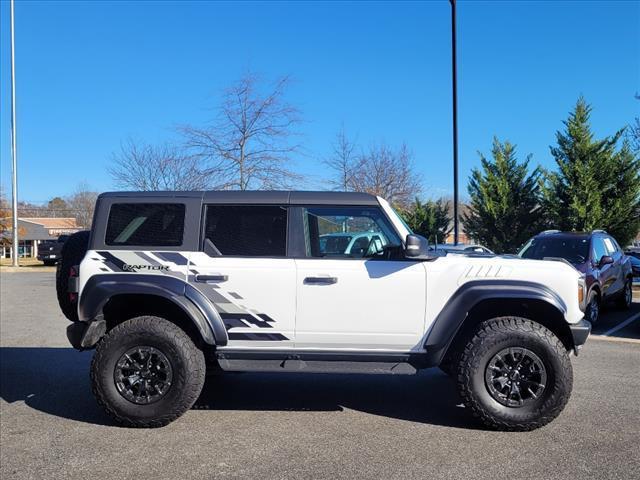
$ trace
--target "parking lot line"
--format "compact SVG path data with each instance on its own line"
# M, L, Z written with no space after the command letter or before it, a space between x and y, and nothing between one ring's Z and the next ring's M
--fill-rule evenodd
M610 329L602 334L602 336L608 336L620 330L630 324L636 320L640 319L640 313L637 313L637 314L629 318L623 322Z

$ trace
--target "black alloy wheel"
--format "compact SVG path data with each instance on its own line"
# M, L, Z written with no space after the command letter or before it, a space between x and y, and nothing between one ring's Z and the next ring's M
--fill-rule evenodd
M600 304L598 296L594 293L591 298L587 307L585 317L592 325L596 324L599 319L600 311Z
M508 407L521 407L538 399L543 393L545 389L547 378L546 370L541 359L529 349L518 347L511 347L502 350L494 355L487 365L485 372L485 382L490 395L499 403Z
M167 357L159 350L150 346L132 347L122 355L116 364L114 371L114 379L118 392L126 399L134 403L143 405L154 403L164 396L171 387L173 376L171 365Z

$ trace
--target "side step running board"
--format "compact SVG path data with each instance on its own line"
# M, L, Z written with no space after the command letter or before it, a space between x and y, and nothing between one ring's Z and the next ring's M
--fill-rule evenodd
M215 356L221 369L225 371L281 372L336 373L356 373L410 375L414 374L421 368L425 367L425 356L421 354L353 354L318 352L299 353L281 352L233 351L216 351Z

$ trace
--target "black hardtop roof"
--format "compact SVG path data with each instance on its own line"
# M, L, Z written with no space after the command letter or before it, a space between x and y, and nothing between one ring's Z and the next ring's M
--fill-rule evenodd
M121 192L106 192L101 194L99 198L138 199L142 198L157 199L178 199L183 198L200 199L205 203L230 204L286 204L297 205L301 204L324 205L378 205L377 198L373 195L365 193L355 192L309 191L160 191L148 192L125 191Z

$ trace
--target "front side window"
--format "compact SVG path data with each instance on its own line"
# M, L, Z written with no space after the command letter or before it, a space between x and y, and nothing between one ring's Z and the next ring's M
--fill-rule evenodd
M185 213L185 205L169 203L118 203L111 206L107 225L105 243L110 246L180 246L183 240Z
M606 236L603 240L607 251L607 254L611 256L617 251L616 247L612 239Z
M324 257L341 258L374 258L382 255L386 247L397 246L401 245L399 237L379 208L357 207L310 207L303 210L304 225L306 256L320 258Z
M599 263L601 261L602 257L608 255L608 253L602 238L596 237L593 241L593 258L595 263Z
M262 256L269 257L286 255L287 208L275 205L256 206L210 205L206 207L205 229L204 233L205 241L209 240L223 256Z

